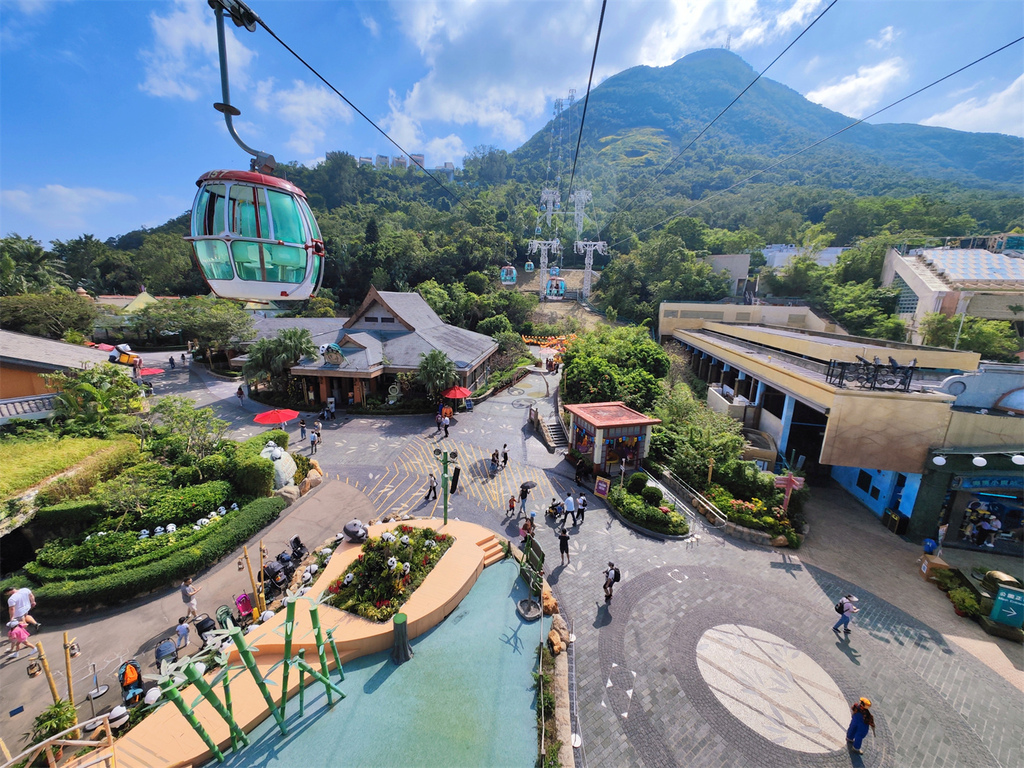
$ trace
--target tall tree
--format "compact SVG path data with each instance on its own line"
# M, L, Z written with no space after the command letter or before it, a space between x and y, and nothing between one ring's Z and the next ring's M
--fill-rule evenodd
M157 335L167 331L178 332L186 339L198 341L201 348L215 351L252 338L255 334L252 317L234 301L198 296L172 300L159 301L144 308L134 317L133 328L140 335Z
M440 398L441 393L453 385L458 380L454 363L443 351L435 349L428 353L421 353L417 374L417 380L426 388L432 399Z
M95 303L61 286L46 293L28 293L6 297L0 304L0 325L7 330L56 339L62 338L70 329L91 336L98 313Z

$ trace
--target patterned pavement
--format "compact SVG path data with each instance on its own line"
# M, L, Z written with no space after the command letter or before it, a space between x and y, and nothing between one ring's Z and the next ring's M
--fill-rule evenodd
M440 472L432 450L457 450L463 474L449 514L516 537L519 523L504 517L506 501L525 479L538 483L529 507L544 521L538 541L548 553L548 579L577 638L572 651L576 671L577 719L573 730L583 735L576 753L577 766L759 766L1015 767L1024 764L1024 693L946 635L892 604L908 607L907 596L876 588L882 595L801 560L800 552L772 551L723 537L698 525L699 542L659 542L626 528L592 494L585 524L571 530L570 565L558 566L554 524L539 512L571 486L571 468L560 456L551 456L526 426L526 411L532 404L550 412L555 378L535 373L516 389L458 416L447 439L437 437L431 417L370 418L325 423L324 446L316 457L333 476L364 491L379 514L441 515L439 503L423 501L429 471ZM865 740L865 755L852 755L844 746L849 702L868 695L874 703L878 732ZM843 593L852 592L860 597L851 635L838 638L830 628L837 617L831 607ZM878 550L878 542L849 534L843 542L851 557L867 560L903 557L895 548ZM622 570L612 603L604 604L601 573L610 559ZM511 459L508 467L491 476L487 463L490 452L508 442ZM815 504L819 515L830 515L829 531L834 535L844 523L821 497ZM1024 666L1019 647L993 649L1007 654L1018 672ZM927 593L927 601L942 599L934 589Z

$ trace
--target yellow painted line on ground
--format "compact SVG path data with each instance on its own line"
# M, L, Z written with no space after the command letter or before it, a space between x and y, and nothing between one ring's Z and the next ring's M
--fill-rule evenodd
M369 495L374 493L384 480L390 474L391 469L390 467L385 470L385 472L377 483L370 491L366 492L368 496Z

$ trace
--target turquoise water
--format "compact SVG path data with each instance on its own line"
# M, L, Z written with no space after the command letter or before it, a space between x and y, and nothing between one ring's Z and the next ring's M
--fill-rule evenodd
M412 642L414 658L396 667L385 651L345 664L345 680L338 685L347 696L328 710L323 687L315 683L307 686L304 718L297 717L297 696L288 703L288 736L282 737L270 717L250 735L250 746L235 754L226 754L225 766L282 766L312 768L337 765L382 768L413 766L444 768L534 767L537 753L535 701L532 672L536 671L537 647L541 641L540 622L523 623L515 611L515 602L528 594L511 560L486 568L466 598L439 626ZM544 638L551 622L544 618Z

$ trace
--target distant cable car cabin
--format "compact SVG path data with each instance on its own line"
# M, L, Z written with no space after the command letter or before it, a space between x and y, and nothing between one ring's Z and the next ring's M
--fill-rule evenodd
M547 283L546 296L548 300L563 300L565 293L565 280L558 277L554 277L549 279Z
M306 300L318 290L323 272L324 245L322 236L302 190L286 180L250 171L217 170L206 173L197 181L198 190L192 210L190 241L200 268L212 291L219 297L258 302Z
M560 268L557 266L553 266L549 269L549 273L551 277L558 277L560 274Z
M533 272L535 268L534 263L530 260L526 260L524 267L524 272Z
M535 227L535 234L539 236L540 235L542 234L542 229L539 225Z
M502 267L500 273L500 282L506 286L512 286L516 285L517 279L517 271L513 265L507 265Z

